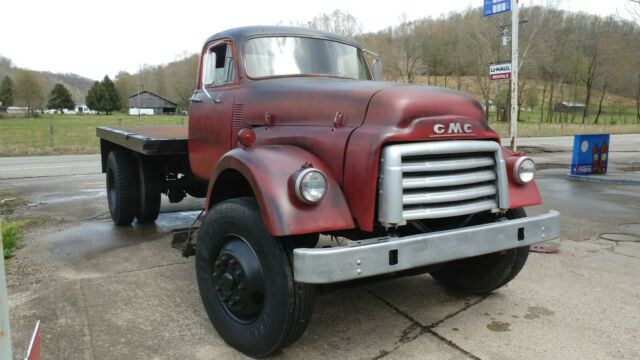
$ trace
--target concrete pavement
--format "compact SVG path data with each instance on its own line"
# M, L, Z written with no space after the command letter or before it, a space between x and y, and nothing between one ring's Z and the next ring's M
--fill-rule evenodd
M635 187L570 182L565 179L566 151L532 153L537 162L548 166L539 172L538 183L546 205L526 210L532 215L553 208L562 212L562 239L554 243L562 250L554 255L532 253L522 273L509 285L486 297L466 296L445 291L428 275L397 279L332 291L317 298L313 320L302 339L275 357L285 359L425 359L640 359L640 282L640 243L602 240L600 234L623 233L640 236L640 195ZM0 158L0 169L10 162L15 170L5 170L0 185L25 199L13 216L33 220L26 233L23 246L10 261L8 272L14 353L22 355L36 320L42 320L43 352L48 359L236 359L245 358L224 344L208 321L198 294L192 257L186 260L170 247L171 231L191 223L201 205L195 198L183 204L163 204L163 213L155 225L116 228L110 221L104 195L104 176L99 174L99 158L93 155L59 162L55 159L29 158L23 160L30 168L67 164L57 170L65 176L50 176L52 169L32 170L28 179L20 175L21 160Z

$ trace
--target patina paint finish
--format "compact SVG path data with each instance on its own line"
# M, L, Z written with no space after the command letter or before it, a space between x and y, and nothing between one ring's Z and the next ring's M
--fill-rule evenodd
M479 103L468 95L448 89L375 81L365 81L318 76L282 77L253 80L245 75L242 54L243 44L252 37L269 35L278 36L291 35L324 38L357 46L352 40L326 33L283 27L252 27L231 30L212 36L203 47L202 57L210 44L223 41L232 46L236 68L234 82L223 86L207 88L209 97L201 89L202 68L199 74L194 96L202 101L191 105L189 117L189 157L191 169L196 176L210 183L207 208L212 205L211 192L225 190L214 187L217 176L227 169L233 169L241 173L250 184L256 196L269 231L275 235L313 233L355 228L366 231L374 231L380 154L383 146L390 143L460 140L468 139L500 142L498 134L489 127ZM324 171L330 181L329 194L320 204L313 206L303 204L291 194L290 177L306 163L310 163ZM540 196L534 181L522 187L509 179L510 208L541 204ZM237 132L244 128L250 128L256 133L256 142L250 147L244 148L237 141ZM505 159L522 156L504 149Z
M330 168L325 165L318 157L296 146L284 145L267 145L244 148L237 148L227 153L220 161L213 174L209 187L205 208L209 208L211 204L212 192L224 190L214 188L218 176L224 171L230 169L237 171L248 181L258 201L264 223L270 233L277 236L290 235L350 229L355 227L341 189L335 180ZM292 184L292 178L300 169L310 166L319 169L326 175L328 183L328 190L323 200L315 205L306 205L296 198Z

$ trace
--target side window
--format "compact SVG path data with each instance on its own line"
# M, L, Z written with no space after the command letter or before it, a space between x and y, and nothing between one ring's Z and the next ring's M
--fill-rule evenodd
M235 63L233 57L231 46L226 43L220 43L210 47L205 55L203 65L203 82L205 86L217 86L232 82L234 81L235 71Z

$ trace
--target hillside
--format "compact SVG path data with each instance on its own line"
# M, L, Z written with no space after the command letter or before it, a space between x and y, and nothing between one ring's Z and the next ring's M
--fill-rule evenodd
M62 74L39 71L34 71L37 75L45 97L48 97L48 95L56 83L60 83L67 87L71 93L76 104L84 103L86 93L93 83L95 81L75 74ZM11 78L15 78L15 75L18 70L26 70L14 65L11 60L0 55L0 80L8 75Z

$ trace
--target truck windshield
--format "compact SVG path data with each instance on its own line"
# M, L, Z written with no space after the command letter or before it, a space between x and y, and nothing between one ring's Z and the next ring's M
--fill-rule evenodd
M248 40L244 49L245 66L248 76L254 78L282 76L310 75L331 76L364 80L371 79L364 57L357 47L330 40L313 38L288 36L284 37L261 37Z

